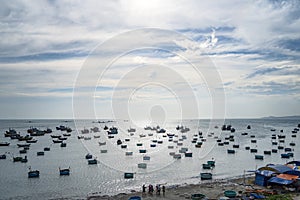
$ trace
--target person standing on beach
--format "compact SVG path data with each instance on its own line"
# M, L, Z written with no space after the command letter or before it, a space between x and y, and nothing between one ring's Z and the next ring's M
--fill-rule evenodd
M145 193L146 191L146 187L144 183L142 187L142 192Z
M163 196L165 195L165 186L163 184L162 188Z

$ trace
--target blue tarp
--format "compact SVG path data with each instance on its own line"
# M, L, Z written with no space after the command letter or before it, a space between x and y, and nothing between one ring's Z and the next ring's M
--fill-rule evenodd
M262 170L266 170L273 171L279 173L285 173L292 170L292 169L288 167L285 165L281 165L277 164L279 165L268 165L267 167L263 167L259 169Z
M270 183L274 183L282 185L288 185L294 182L293 180L288 180L276 177L273 177L269 179L268 182Z
M264 175L263 176L269 177L273 174L275 173L275 172L267 170L261 170L263 171L258 170L257 169L256 174Z

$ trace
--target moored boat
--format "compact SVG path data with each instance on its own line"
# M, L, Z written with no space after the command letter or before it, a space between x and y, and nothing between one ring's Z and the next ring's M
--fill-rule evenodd
M69 175L70 175L70 166L69 168L65 168L63 169L59 168L59 170L60 176Z
M201 180L211 180L212 178L212 173L200 173L200 176Z
M41 173L37 170L33 170L35 171L30 170L28 173L28 178L38 178L40 174Z
M0 146L9 146L11 144L7 142L2 142L1 141Z

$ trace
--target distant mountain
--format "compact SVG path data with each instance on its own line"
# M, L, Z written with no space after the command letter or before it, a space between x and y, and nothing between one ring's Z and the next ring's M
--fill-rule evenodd
M296 116L274 116L262 117L262 119L300 119L300 116L298 115L294 115Z

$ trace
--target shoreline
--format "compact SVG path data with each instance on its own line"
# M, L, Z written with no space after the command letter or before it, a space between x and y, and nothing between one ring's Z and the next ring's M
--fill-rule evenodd
M199 193L204 194L208 199L212 200L216 200L224 196L224 191L228 190L232 190L236 192L238 196L233 199L239 199L244 195L252 193L257 193L265 195L270 195L274 194L274 189L268 189L265 187L254 185L254 180L255 176L254 175L247 175L244 177L239 176L223 179L216 179L211 181L207 181L200 183L191 184L173 185L166 185L166 190L165 194L162 193L159 195L155 193L155 190L153 194L148 194L148 187L145 193L142 192L142 187L140 191L132 191L128 193L121 193L114 195L107 195L95 194L87 197L87 200L127 200L133 196L140 196L144 200L157 200L161 199L168 200L187 199L191 199L191 195ZM285 191L283 195L290 195L291 199L300 200L300 193L286 193Z
M254 175L249 175L245 175L245 179L243 176L239 176L222 179L217 179L210 181L205 181L201 183L189 184L184 183L176 185L166 185L166 191L164 196L162 192L159 196L155 192L152 194L148 194L148 187L145 193L142 193L142 188L138 191L132 191L128 193L121 193L114 195L110 195L94 194L87 197L87 200L128 200L129 197L134 196L140 196L144 199L164 199L168 200L183 199L190 198L191 194L200 193L206 195L207 198L212 199L217 199L220 197L224 196L224 191L229 190L233 190L239 193L256 189L267 189L253 184L254 180Z

